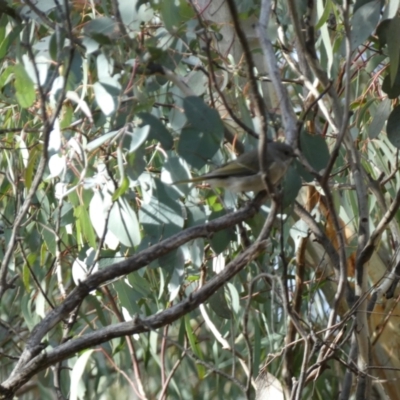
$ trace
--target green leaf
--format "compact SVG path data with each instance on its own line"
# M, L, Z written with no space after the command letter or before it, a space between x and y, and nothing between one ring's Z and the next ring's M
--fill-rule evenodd
M25 296L23 297L22 297L19 309L20 309L20 313L22 316L26 325L30 331L33 329L38 322L39 318L37 314L33 314L31 301L29 296Z
M135 8L136 8L137 11L140 7L140 6L148 3L148 0L137 0Z
M7 84L8 84L14 71L14 66L8 66L8 67L4 69L0 76L0 89L1 89Z
M39 157L41 156L41 152L39 148L35 147L30 150L29 155L29 159L27 167L25 170L25 185L28 190L31 186L33 177L35 170L35 168L37 165L38 156Z
M182 23L182 19L180 15L179 8L176 4L175 0L164 0L161 2L161 6L160 10L163 21L167 30L171 32L176 32Z
M73 120L74 115L74 111L71 105L69 104L64 104L63 109L62 119L60 122L60 128L61 130L65 129L70 126Z
M136 214L129 204L125 197L120 197L113 205L110 214L108 225L109 230L116 236L121 243L128 247L132 247L138 245L141 240L139 225Z
M297 196L299 191L302 186L302 181L299 173L293 165L290 165L287 171L284 179L282 183L283 189L283 209L284 209L293 203Z
M6 25L8 24L8 20L5 15L2 15L1 19L0 20L0 59L1 59L5 56L10 44L10 39L9 35L6 35Z
M136 152L126 155L127 166L125 171L127 175L131 182L136 182L145 169L147 165L144 159L144 148L139 148Z
M56 243L54 231L47 229L47 227L42 227L41 231L42 237L45 243L48 252L50 252L54 257L56 254Z
M400 149L400 106L396 106L392 111L388 119L387 126L387 132L388 138L393 145L398 149Z
M90 202L89 209L89 214L91 223L98 237L102 238L104 234L107 212L112 203L111 195L106 190L100 191L101 190L96 190ZM110 248L115 250L118 246L119 242L118 238L109 231L105 234L105 244Z
M154 243L162 238L168 237L176 233L180 232L184 224L184 220L182 214L182 210L178 202L169 196L173 190L175 197L176 193L173 189L166 186L158 179L154 179L155 185L151 199L149 203L144 203L139 211L139 218L145 232L152 238Z
M120 92L120 88L118 82L114 78L110 78L106 80L104 79L100 82L96 82L93 86L96 101L105 116L109 116L115 113L118 105Z
M23 24L15 26L9 33L8 31L7 35L1 40L0 47L0 59L4 58L12 46L13 43L20 33L23 27ZM7 19L6 17L5 19L3 14L2 21L7 20Z
M92 248L96 248L97 244L96 240L96 236L92 225L90 219L89 214L87 210L85 205L78 205L74 210L74 215L77 220L77 223L79 223L83 236L88 243Z
M193 127L197 127L200 131L209 134L213 134L218 140L222 140L224 127L218 112L214 109L207 106L201 98L193 96L185 97L183 104L184 110L188 120Z
M334 59L332 46L331 37L330 33L328 29L328 25L326 22L330 16L332 5L331 0L327 0L319 22L317 23L322 25L318 28L314 28L320 30L321 34L322 42L326 55L328 61L326 69L330 70ZM317 1L317 9L319 12L322 5L322 1ZM322 51L321 56L324 55ZM322 63L322 57L321 60Z
M181 286L184 281L184 271L185 261L183 253L181 248L179 248L173 251L162 257L160 257L159 262L160 267L168 271L168 283L167 287L169 295L169 301L173 301L178 296Z
M112 199L114 201L115 201L125 193L129 188L129 179L125 176L122 182L122 183L113 194Z
M150 286L148 281L141 276L139 272L133 272L127 276L129 283L132 287L133 294L132 292L130 296L136 302L143 298L147 297L152 294L152 290Z
M211 134L204 133L196 127L186 127L182 129L180 138L177 149L178 153L188 164L197 169L200 169L210 161L217 152L219 150L221 141Z
M71 373L71 380L70 393L69 400L78 400L79 397L78 392L80 386L78 384L83 375L86 366L94 350L90 349L91 350L85 350L82 355L78 358L73 367Z
M118 0L118 5L122 20L124 24L128 30L136 31L140 29L140 24L144 22L148 22L153 16L153 11L151 7L147 6L143 7L140 6L149 2L147 1L143 2L139 0Z
M110 38L115 38L116 32L119 32L118 26L116 21L111 18L107 17L101 17L92 20L87 23L84 28L85 34L91 37L101 44L111 44Z
M309 163L316 171L320 171L326 167L329 161L330 156L328 147L323 137L319 135L311 135L304 131L302 131L300 135L300 147L303 154Z
M60 216L60 225L61 227L74 223L74 212L73 208L71 204L67 202L63 202L61 209ZM57 207L52 214L52 220L55 220L59 218L59 210Z
M23 282L25 290L28 293L30 293L31 289L30 282L30 271L27 265L25 264L24 264L22 272L23 272L22 276L23 278Z
M195 204L188 203L184 205L186 205L187 217L187 226L190 227L200 225L205 223L207 219L206 215L206 211L204 206Z
M383 48L388 42L390 40L389 31L391 23L391 20L383 20L378 26L376 30L376 35L378 36L380 49L381 48Z
M85 146L85 150L89 152L90 152L98 148L108 141L114 138L119 132L120 131L112 131L105 134L98 136L97 138L90 142Z
M327 0L324 7L323 12L319 20L315 26L314 30L318 30L325 24L329 17L331 12L332 5L331 0Z
M353 11L354 13L360 8L368 3L373 2L378 2L382 7L382 0L356 0L355 2Z
M101 324L101 326L105 327L109 325L109 321L107 319L108 315L103 303L100 303L96 296L87 296L85 300L86 302L87 300L88 305L91 309L95 309L96 316L99 320Z
M17 101L18 101L21 107L26 108L30 107L34 103L36 96L35 92L34 85L28 74L22 64L16 64L14 67L14 74L15 78L14 85L15 85Z
M148 136L150 131L150 126L148 125L141 125L141 126L134 129L134 132L128 132L124 135L123 142L123 147L128 150L129 154L135 151L144 143Z
M395 17L400 5L400 0L389 0L385 6L385 7L382 18L383 20L388 19Z
M161 180L166 183L170 184L178 181L185 180L190 178L190 172L187 167L186 163L183 162L181 158L177 157L172 151L169 151L167 160L163 164L161 175ZM182 191L186 196L190 191L189 185L180 184L174 186L177 190Z
M379 135L383 128L390 114L391 106L391 102L387 97L380 102L378 107L375 113L372 121L370 125L368 130L370 139L375 139Z
M226 285L227 289L227 296L229 300L231 307L232 311L237 315L241 309L240 300L240 298L238 290L232 283L228 282Z
M141 311L139 306L138 306L137 302L140 298L137 297L137 293L135 293L135 289L130 286L123 280L119 280L113 284L113 286L118 296L119 301L122 306L126 309L131 317L132 318Z
M86 54L88 55L94 53L98 50L100 46L99 42L95 40L90 37L86 36L84 36L82 40L82 44L86 50Z
M352 27L351 36L351 47L352 51L362 44L363 44L374 31L375 30L380 18L380 14L381 2L374 0L368 2L357 9L353 15L350 25Z
M225 288L223 287L219 289L210 297L209 302L210 306L215 313L220 317L228 320L232 318L232 312L229 307L225 297Z
M391 74L387 74L384 79L382 85L382 90L387 94L389 99L393 99L397 98L400 94L400 68L397 72L394 82L392 82L390 75Z
M185 20L185 22L192 19L196 17L196 14L193 7L192 7L191 3L186 1L187 0L179 0L179 13L181 17Z
M150 126L150 131L148 137L149 140L155 140L159 141L165 150L171 149L173 145L173 139L171 134L162 122L156 117L150 113L142 112L137 115L142 119L142 123L138 126L142 127L148 125Z
M391 81L392 85L395 81L399 67L400 45L400 17L396 17L391 20L389 27L389 32L388 32L390 39L388 42L388 52L390 60L390 65L389 65Z
M246 220L246 224L248 224L251 229L252 235L256 238L260 233L268 216L268 214L263 206L255 216Z
M190 323L190 315L186 314L184 318L185 318L185 324L186 334L188 338L190 346L193 352L199 359L204 360L203 354L200 347L196 337L194 334L193 330ZM199 377L199 379L203 379L205 377L206 371L204 366L200 364L196 364Z
M50 39L49 44L49 53L52 60L56 62L57 60L57 56L59 52L58 42L60 42L61 46L63 46L65 38L65 34L61 37L60 38L61 32L56 32L58 33L53 33Z
M198 238L188 243L187 245L189 253L190 260L193 266L199 269L200 269L203 263L204 259L204 250L205 246L204 239L202 238Z
M227 228L215 233L214 233L210 240L210 244L214 252L218 254L225 250L228 246L231 240L235 240L235 236L233 228ZM227 214L225 210L221 210L219 211L214 211L210 214L209 219L211 221Z

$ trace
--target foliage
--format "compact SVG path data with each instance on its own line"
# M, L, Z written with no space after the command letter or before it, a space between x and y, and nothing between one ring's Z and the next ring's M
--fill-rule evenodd
M0 284L1 398L71 398L255 398L294 398L386 398L400 398L395 382L400 339L393 322L397 301L400 190L397 151L400 147L399 112L400 78L399 1L357 0L354 5L333 0L275 2L272 14L270 1L191 2L186 0L85 2L29 1L19 4L4 0L0 2L0 99L1 103L0 204L2 218ZM266 140L285 140L297 149L298 159L292 163L280 188L269 196L237 194L200 185L172 183L202 174Z

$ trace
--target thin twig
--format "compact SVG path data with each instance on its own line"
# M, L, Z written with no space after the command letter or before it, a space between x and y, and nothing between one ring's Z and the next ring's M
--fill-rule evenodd
M289 143L296 145L297 119L295 114L286 89L283 85L281 78L277 60L271 42L268 38L267 30L271 12L271 0L263 0L261 4L261 9L258 29L257 30L259 39L264 57L264 62L268 69L269 75L271 79L279 100L279 104L282 114L283 120L283 124L285 131L285 135Z

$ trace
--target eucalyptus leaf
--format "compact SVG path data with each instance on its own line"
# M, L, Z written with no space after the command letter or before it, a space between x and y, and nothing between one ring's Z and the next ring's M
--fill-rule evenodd
M299 173L293 165L290 165L287 171L282 183L283 189L283 209L284 209L293 203L297 196L302 186L302 181Z
M169 31L173 32L177 31L180 26L182 22L182 18L181 17L179 8L174 0L163 0L161 3L161 9L160 9L162 17L165 22L165 26Z
M154 16L153 9L146 4L148 2L143 2L139 0L118 0L118 5L122 20L124 24L131 32L140 30L140 24L144 22L148 22Z
M139 218L144 230L148 235L156 240L167 237L179 232L182 228L184 223L181 206L176 201L172 200L168 193L168 188L158 179L154 179L155 187L150 202L142 205L139 212Z
M209 162L218 151L220 146L220 140L211 134L204 133L200 129L192 127L187 127L182 130L177 150L179 155L190 165L195 168L200 169Z
M389 67L392 86L396 79L399 68L400 48L400 17L396 17L391 20L388 31L388 35L390 35L391 40L387 41L388 47L388 52L390 60L390 64Z
M165 126L158 118L151 114L142 112L137 115L142 119L142 123L139 127L150 126L150 131L148 137L150 139L156 140L160 142L165 150L171 149L173 145L173 139L171 134Z
M111 79L106 82L102 81L103 82L96 82L93 86L96 101L101 109L105 116L109 116L115 113L117 109L118 103L118 97L120 93L119 88L115 86L116 81L112 82L112 85L109 84Z
M400 70L399 68L395 77L394 81L392 81L390 74L386 75L382 84L382 90L387 94L389 99L393 99L397 98L400 94Z
M139 296L134 287L133 288L127 280L121 280L114 283L113 286L118 296L119 301L124 308L128 311L132 318L140 312L140 308L137 303L141 296Z
M400 106L396 106L392 111L389 116L386 129L387 131L388 138L393 145L398 149L400 149Z
M116 38L116 34L119 30L118 29L117 22L111 18L107 17L99 17L88 22L85 26L84 33L99 42L101 44L111 44L110 38Z
M350 24L352 28L351 35L351 49L354 50L364 42L375 30L380 18L380 14L381 2L376 0L372 1L368 1L357 9L356 10L351 20Z
M149 296L152 292L152 290L147 280L141 276L139 272L133 272L127 276L128 281L132 288L132 292L130 295L131 299L136 302L143 298L145 298Z
M142 126L135 128L133 132L126 132L124 136L123 143L124 148L128 149L129 153L134 152L145 142L148 137L150 130L150 125L142 125Z
M177 181L188 179L190 176L190 172L186 164L178 157L173 153L169 151L168 158L163 165L161 173L161 180L168 184L172 184ZM186 194L190 193L190 189L188 185L182 185L173 185L177 190L181 191Z
M21 107L26 108L31 106L35 100L36 96L35 92L34 85L28 74L25 69L21 64L15 64L14 69L15 83L16 97Z
M227 248L231 240L234 240L235 238L234 230L231 228L227 228L218 232L214 233L210 240L211 247L216 254L219 254ZM209 217L210 221L226 215L225 209L220 211L213 211Z
M398 12L400 4L400 0L390 0L386 5L382 18L383 20L393 18L395 17L397 12Z
M113 131L102 135L90 142L85 146L86 151L90 152L98 148L107 142L115 137L119 132L120 131Z
M205 246L204 239L200 238L198 238L189 243L188 246L190 256L190 260L193 266L199 269L203 263L204 259L204 248Z
M71 378L70 397L69 395L70 400L77 400L80 396L78 395L79 387L78 383L81 379L83 375L86 366L94 350L86 350L83 354L79 356L72 369L71 374Z
M302 130L300 137L300 144L301 150L304 155L309 163L315 170L319 172L324 169L327 165L329 161L330 156L328 147L323 137L319 135L312 135Z
M376 30L376 35L378 36L380 49L381 48L388 44L389 39L390 41L389 29L390 31L391 20L389 19L390 20L385 20L381 22L378 26Z
M123 195L113 204L110 214L110 217L108 223L108 227L110 230L121 243L128 247L132 247L138 245L141 239L139 225L136 214L129 204L127 200Z
M391 109L391 103L389 98L385 98L380 102L378 107L375 113L372 121L368 130L370 139L375 139L379 135L388 119Z
M232 313L229 307L225 297L225 288L221 288L215 292L210 298L209 300L209 304L213 311L220 317L228 320L232 318Z
M214 135L217 139L221 140L222 139L224 127L220 117L217 111L207 106L201 98L193 96L185 97L183 104L186 116L192 127L196 127L204 133Z

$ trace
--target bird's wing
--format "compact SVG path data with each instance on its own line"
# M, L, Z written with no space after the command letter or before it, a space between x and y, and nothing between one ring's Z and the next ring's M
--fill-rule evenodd
M251 151L240 156L235 160L223 165L211 172L202 177L206 179L209 178L225 178L231 176L245 176L257 174L259 170L258 157L257 151Z

